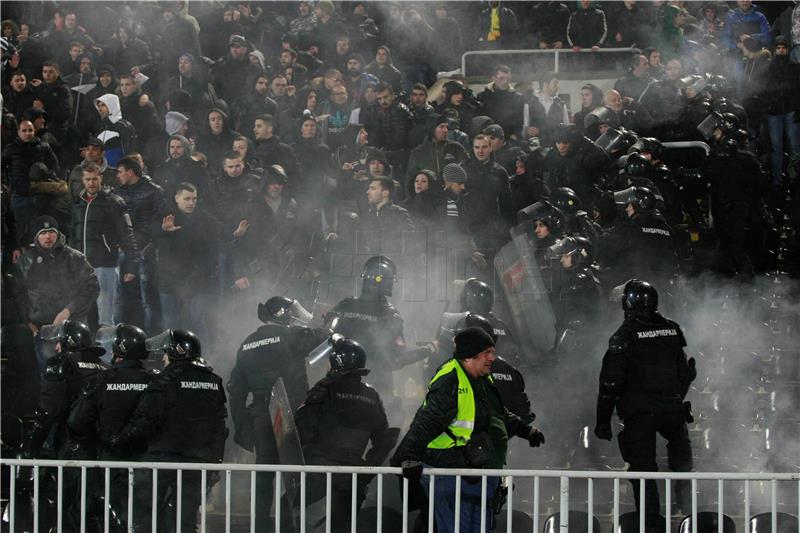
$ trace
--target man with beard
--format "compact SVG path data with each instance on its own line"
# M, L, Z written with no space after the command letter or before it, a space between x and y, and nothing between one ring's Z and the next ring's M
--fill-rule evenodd
M348 56L346 63L346 70L347 74L344 78L344 84L347 89L350 96L351 102L357 103L360 102L368 84L379 84L378 78L371 74L364 71L365 62L362 55L355 53Z
M421 170L431 170L437 178L441 177L444 167L449 163L460 163L468 158L466 151L458 142L448 140L449 121L445 116L433 114L427 117L428 138L412 151L409 159L405 177L405 186L408 194L410 194L416 174Z
M257 116L265 114L276 116L278 110L276 102L268 96L269 90L269 76L265 73L259 73L253 81L252 90L238 101L234 103L234 118L236 126L236 130L248 134L252 131L250 128Z
M279 57L279 71L288 76L287 71L291 70L291 84L297 88L303 87L307 84L308 76L308 69L297 62L297 53L293 48L281 50Z
M382 83L377 90L377 97L379 109L375 134L370 136L370 144L386 151L390 162L395 169L403 169L407 161L408 136L411 126L411 115L406 106L399 102L390 84Z
M188 140L182 135L175 135L168 137L167 145L168 159L160 164L153 173L153 180L164 189L166 198L172 198L177 192L178 186L183 183L191 183L197 190L198 196L203 198L204 202L211 203L213 199L209 198L210 180L207 168L199 162L191 158L192 148Z
M98 297L100 290L96 274L84 255L65 244L54 218L42 215L33 222L32 229L34 244L26 250L16 264L17 269L13 289L22 322L26 323L35 337L35 347L40 371L44 372L46 361L51 354L38 334L42 326L50 324L60 324L66 320L84 321L92 304Z

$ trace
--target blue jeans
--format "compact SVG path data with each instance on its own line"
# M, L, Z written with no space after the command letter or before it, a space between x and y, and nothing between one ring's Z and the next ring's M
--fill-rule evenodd
M122 315L120 310L125 293L129 299L137 295L131 293L131 287L138 284L139 294L144 315L144 329L150 336L160 332L159 307L159 299L157 287L157 265L155 249L152 245L148 245L145 249L140 261L137 265L135 274L137 278L127 284L120 281L117 285L117 294L116 299L118 311L118 315ZM124 263L124 254L120 253L120 264ZM125 321L119 316L117 322Z
M437 533L454 533L456 476L436 476L433 497L434 517ZM480 532L481 504L481 489L482 483L479 477L475 483L470 483L462 475L461 482L460 521L460 531L464 533ZM489 502L499 485L499 477L487 477L487 501L485 502L486 532L492 531L493 515ZM422 476L420 481L429 499L429 476ZM423 510L427 514L427 509Z
M772 170L772 181L773 185L780 185L783 164L784 140L784 136L788 137L790 154L794 156L800 153L800 124L795 123L795 112L793 111L782 115L767 115L767 119L772 150L771 164Z
M98 314L98 319L99 325L114 325L116 289L119 282L119 269L116 267L96 267L95 270L100 286L100 293L97 300Z
M171 293L160 292L159 297L161 308L162 323L164 328L191 330L197 334L201 341L202 346L207 347L209 329L208 310L210 306L210 300L203 291L206 287L196 287L196 293L190 297L177 296Z

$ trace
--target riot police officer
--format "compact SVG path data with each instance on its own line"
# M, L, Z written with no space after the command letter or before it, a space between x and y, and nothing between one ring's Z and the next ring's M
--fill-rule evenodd
M470 278L465 281L460 300L461 312L467 312L482 316L489 321L492 330L490 333L494 336L498 352L508 360L518 364L522 363L523 358L510 326L493 313L494 297L494 291L487 283L476 278Z
M23 450L27 457L39 457L44 443L52 428L55 432L53 449L62 456L68 449L84 443L72 442L67 448L67 422L70 407L77 398L85 384L93 379L108 366L99 359L107 351L94 342L89 328L81 322L67 320L58 325L43 326L40 331L43 340L55 342L57 354L47 360L45 371L42 382L39 406L34 414L32 429L27 433Z
M142 462L188 462L217 463L222 461L227 430L225 420L227 416L225 391L222 380L201 358L201 345L196 335L189 330L167 330L147 341L147 350L163 352L164 370L148 384L131 419L119 432L108 439L111 453L118 453L136 441L147 441L147 446ZM190 531L194 530L198 508L206 488L200 486L201 472L187 470L182 473L181 527ZM141 488L135 492L134 519L136 530L148 531L151 523L152 477L150 470L136 471L136 485ZM158 517L170 526L176 522L164 512L175 501L177 477L175 470L159 470L158 483Z
M560 239L546 251L546 257L554 262L558 262L558 290L551 295L556 321L556 332L554 351L574 351L586 337L591 327L595 323L600 307L602 289L593 269L594 247L586 237L573 236Z
M581 200L573 190L567 187L560 187L553 191L550 200L555 208L560 210L564 218L564 230L565 234L573 236L581 236L586 238L594 244L599 240L599 236L602 230L599 225L592 221L583 207Z
M730 261L733 272L745 279L751 279L754 275L753 265L744 245L746 229L750 223L758 219L757 215L766 182L761 165L753 153L742 149L743 140L746 136L746 132L740 132L738 118L733 113L723 113L709 116L698 128L713 144L712 150L702 173L710 181L712 213L719 241L720 255L723 261Z
M620 288L622 307L625 313L623 324L610 338L600 374L595 434L599 439L612 440L611 417L615 407L624 424L624 430L617 435L622 458L629 463L631 471L656 471L656 433L667 438L668 461L671 470L684 472L692 470L691 445L686 424L691 418L684 399L691 383L696 376L694 359L687 359L685 352L686 341L678 324L662 316L658 311L658 294L655 288L647 282L633 279ZM639 501L638 480L631 480L638 512L644 510L647 523L651 524L659 515L659 499L655 480L646 481L644 504ZM685 512L688 508L690 494L684 482L676 482L676 504Z
M524 422L530 424L537 418L531 409L531 403L525 389L526 385L523 376L519 371L508 359L504 358L498 348L496 359L492 365L491 372L495 387L498 391L506 408ZM477 327L482 329L491 336L496 344L501 336L498 332L498 328L486 317L468 311L456 327L456 333L470 327ZM453 349L452 343L448 348Z
M342 299L325 317L326 325L334 332L358 342L375 362L371 382L375 389L385 399L394 397L392 371L397 369L404 361L399 356L406 348L403 319L388 299L392 294L392 290L397 277L397 269L393 262L385 256L374 256L366 261L361 274L362 285L359 297Z
M296 324L309 323L312 317L297 301L283 296L274 296L258 306L258 317L264 324L243 340L237 352L236 361L228 385L232 416L235 430L234 441L247 451L255 451L257 464L275 464L281 462L272 426L269 407L272 389L278 379L282 377L292 409L297 409L303 401L308 390L308 382L305 365L305 358L326 336L323 332ZM256 522L259 530L268 526L270 504L273 493L272 487L275 474L270 471L257 474L257 509ZM251 396L251 404L247 405L247 396Z
M130 420L144 391L156 375L144 367L143 360L147 358L146 335L140 328L129 324L120 324L113 329L111 341L112 351L112 367L104 371L84 387L69 416L68 427L71 435L95 440L98 459L113 461L138 461L147 447L143 440L133 440L124 447L119 446L114 450L109 449L109 442ZM110 503L113 523L124 528L127 517L127 470L111 470Z
M23 458L43 457L43 443L53 431L53 450L60 459L84 460L94 459L95 453L92 440L79 435L71 435L66 428L70 407L78 397L83 386L92 382L108 366L99 359L106 351L94 342L89 328L81 322L67 320L57 325L43 326L40 330L42 341L55 342L56 354L47 360L41 387L39 406L34 413L31 427L27 430L23 444ZM80 494L80 473L74 469L67 469L64 473L64 518L67 529L77 529L80 524L81 503ZM30 469L21 469L19 476L24 488L30 481ZM96 502L90 490L87 494L87 510L96 511Z
M353 466L381 466L398 440L399 428L389 428L386 414L379 393L369 385L361 381L371 371L366 368L367 353L356 341L336 336L328 357L330 368L327 376L314 385L297 413L296 421L305 459L308 464ZM331 531L349 531L351 519L351 475L333 475ZM325 497L326 491L326 480L324 475L309 476L306 503L310 504ZM357 510L366 498L366 489L373 476L360 475L357 484Z
M657 199L649 189L642 187L630 187L614 193L614 200L617 206L625 209L625 219L618 222L604 235L600 245L601 263L604 267L609 267L606 272L612 281L608 286L616 286L623 280L638 276L667 281L675 271L677 262L672 229L656 207Z

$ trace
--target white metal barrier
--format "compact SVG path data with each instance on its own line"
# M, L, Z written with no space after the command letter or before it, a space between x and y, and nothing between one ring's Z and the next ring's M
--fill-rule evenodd
M560 56L564 54L614 54L629 53L627 54L641 53L641 50L637 48L601 48L595 51L588 48L581 49L580 51L575 51L570 48L563 48L561 49L514 49L492 50L476 50L464 52L461 59L461 73L466 77L468 76L466 67L467 63L467 58L479 56L529 55L550 55L554 56L554 67L552 70L556 73L560 73Z
M597 497L596 480L609 480L613 483L611 513L614 533L620 531L620 480L639 480L640 502L645 503L645 480L663 480L665 484L665 533L672 532L671 499L671 483L683 480L690 482L692 491L692 533L698 533L698 483L702 481L716 481L717 533L723 533L723 512L725 483L743 482L743 497L741 502L727 502L741 510L744 526L740 531L750 531L750 522L752 515L751 482L767 483L769 488L769 513L771 517L771 532L778 533L778 483L787 483L797 489L797 501L784 505L784 510L797 515L800 511L800 473L693 473L535 470L481 470L426 468L423 473L429 476L428 489L432 494L438 477L455 476L456 497L455 531L459 532L460 487L464 477L480 478L482 499L480 514L481 531L485 530L487 519L487 477L503 477L508 490L505 507L506 531L512 533L512 514L518 508L515 500L529 499L530 508L523 511L532 513L532 533L538 533L542 497L541 480L558 480L559 533L569 532L570 485L573 480L585 480L587 492L586 514L589 520L585 528L576 525L577 530L593 533ZM232 472L250 473L250 531L255 531L256 491L256 474L260 472L275 472L275 502L281 501L282 487L281 474L300 473L299 529L301 533L306 533L306 475L311 474L326 474L326 508L325 531L331 531L332 475L337 474L352 475L351 494L351 531L356 532L357 482L359 474L376 476L377 520L376 532L384 531L383 512L385 477L401 474L401 469L388 467L354 467L230 464L31 460L1 458L0 465L8 468L8 500L4 502L2 531L17 531L16 503L20 496L17 492L17 477L20 467L33 467L32 504L32 531L39 532L40 469L51 468L57 471L57 492L56 531L63 532L63 486L64 470L69 468L80 469L80 528L84 532L87 521L87 474L90 469L102 470L104 502L109 502L111 469L128 469L127 523L131 525L134 505L134 470L148 470L152 472L153 486L151 519L153 530L157 530L157 482L160 471L177 471L176 530L181 531L181 510L182 472L200 470L202 495L210 472L223 472L225 501L224 532L231 532L231 488ZM409 482L404 479L402 485L402 532L409 532ZM203 532L208 531L206 498L201 496L199 528ZM532 480L532 493L516 494L515 482L526 479ZM427 511L429 532L433 532L434 500L430 497ZM109 505L105 504L103 516L104 531L110 531ZM275 530L281 529L281 505L275 505ZM643 512L638 523L640 533L646 532Z

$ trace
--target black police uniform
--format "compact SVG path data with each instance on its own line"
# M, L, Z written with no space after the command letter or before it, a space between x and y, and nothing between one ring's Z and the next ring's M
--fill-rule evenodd
M374 363L370 383L383 398L390 398L394 397L392 371L398 366L399 356L406 348L403 319L393 305L383 296L373 297L345 298L334 307L326 318L327 323L335 317L339 318L334 332L359 342Z
M113 435L118 434L131 418L143 393L157 374L145 368L141 360L124 360L116 361L112 367L99 374L83 388L69 415L68 426L71 435L79 435L92 440L99 459L111 461L138 461L147 448L144 440L132 441L126 446L111 450L108 445ZM114 524L123 525L127 519L127 493L128 471L116 469L111 471L110 488L111 505Z
M53 448L59 459L76 460L90 460L95 458L95 450L92 441L70 433L66 430L70 407L78 397L84 385L96 379L99 374L108 366L98 358L105 352L102 348L93 346L79 351L57 353L47 361L41 387L39 406L34 415L33 429L26 435L24 450L25 456L36 457L41 456L41 448L51 431L54 430ZM81 507L80 494L80 473L73 469L67 469L64 474L63 486L64 490L64 517L66 529L79 528ZM87 509L92 510L97 502L92 497L90 489L87 499Z
M256 464L275 464L280 462L269 410L270 397L273 386L282 377L292 409L297 409L304 399L309 387L305 365L305 356L324 340L324 335L318 331L303 327L287 326L270 323L260 327L243 341L237 352L236 361L228 386L232 416L235 428L234 441L242 447L256 453ZM272 487L275 474L271 472L257 473L257 499L260 503L256 521L259 529L266 527L269 520L269 509L273 494ZM252 404L246 406L248 395L252 397Z
M676 269L676 254L672 228L658 212L638 213L632 218L617 222L602 239L599 251L604 259L600 263L611 267L610 271L613 275L611 287L634 277L666 281Z
M396 443L398 432L389 428L386 414L379 393L360 378L368 372L362 368L343 372L333 372L318 382L309 392L304 404L298 411L296 421L307 464L354 466L381 466ZM334 475L332 481L332 531L350 531L351 491L351 475ZM306 502L309 504L326 497L326 476L309 476ZM358 479L358 508L366 498L366 489L373 476L361 475ZM364 455L369 443L369 451Z
M623 324L612 336L602 364L597 411L598 426L609 421L615 405L619 416L624 422L624 429L618 436L619 446L623 459L630 464L630 471L656 471L656 435L660 434L668 440L668 464L672 471L688 472L692 469L691 445L685 420L684 398L694 376L683 349L687 345L679 325L655 312L649 313L627 313ZM655 481L647 481L645 495L645 513L648 520L659 517L659 497ZM681 483L676 483L676 503L685 511L688 507L686 498L690 496ZM638 480L632 480L637 506L640 509Z
M173 360L147 387L130 422L120 432L111 450L123 449L132 442L146 439L148 448L141 459L146 462L221 462L227 433L225 422L227 416L225 391L222 380L200 359ZM199 505L206 489L200 487L201 471L183 471L182 480L181 525L186 530L193 531ZM137 471L137 486L143 487L135 493L134 522L144 530L149 530L151 520L152 476L149 470ZM160 470L158 478L158 492L162 505L169 490L174 499L177 479L176 471ZM159 518L165 518L164 508L157 511Z
M38 455L44 442L53 427L55 431L54 448L61 456L68 440L67 425L70 407L77 398L86 383L96 378L99 373L109 367L98 358L105 351L94 346L87 350L59 353L48 359L43 377L39 407L35 414L33 431L29 434L26 449L34 456ZM74 446L77 442L72 442L69 446Z
M556 351L561 343L561 348L575 347L581 344L581 340L585 339L590 330L590 326L595 323L597 315L601 308L602 289L600 283L591 267L577 267L569 269L560 268L561 274L558 293L551 299L556 319ZM567 339L564 333L569 330L579 338ZM566 344L562 344L566 341L570 341Z
M531 403L525 389L526 386L522 374L511 364L502 357L498 356L492 365L491 374L494 381L494 385L499 393L504 404L509 411L521 419L524 423L529 424L535 420L536 416L531 409Z
M711 183L712 214L720 246L721 256L729 258L735 270L742 275L750 278L754 275L752 262L744 246L746 229L756 217L758 205L763 192L763 186L766 182L760 163L754 154L750 152L727 147L722 144L715 146L704 167L703 174Z

